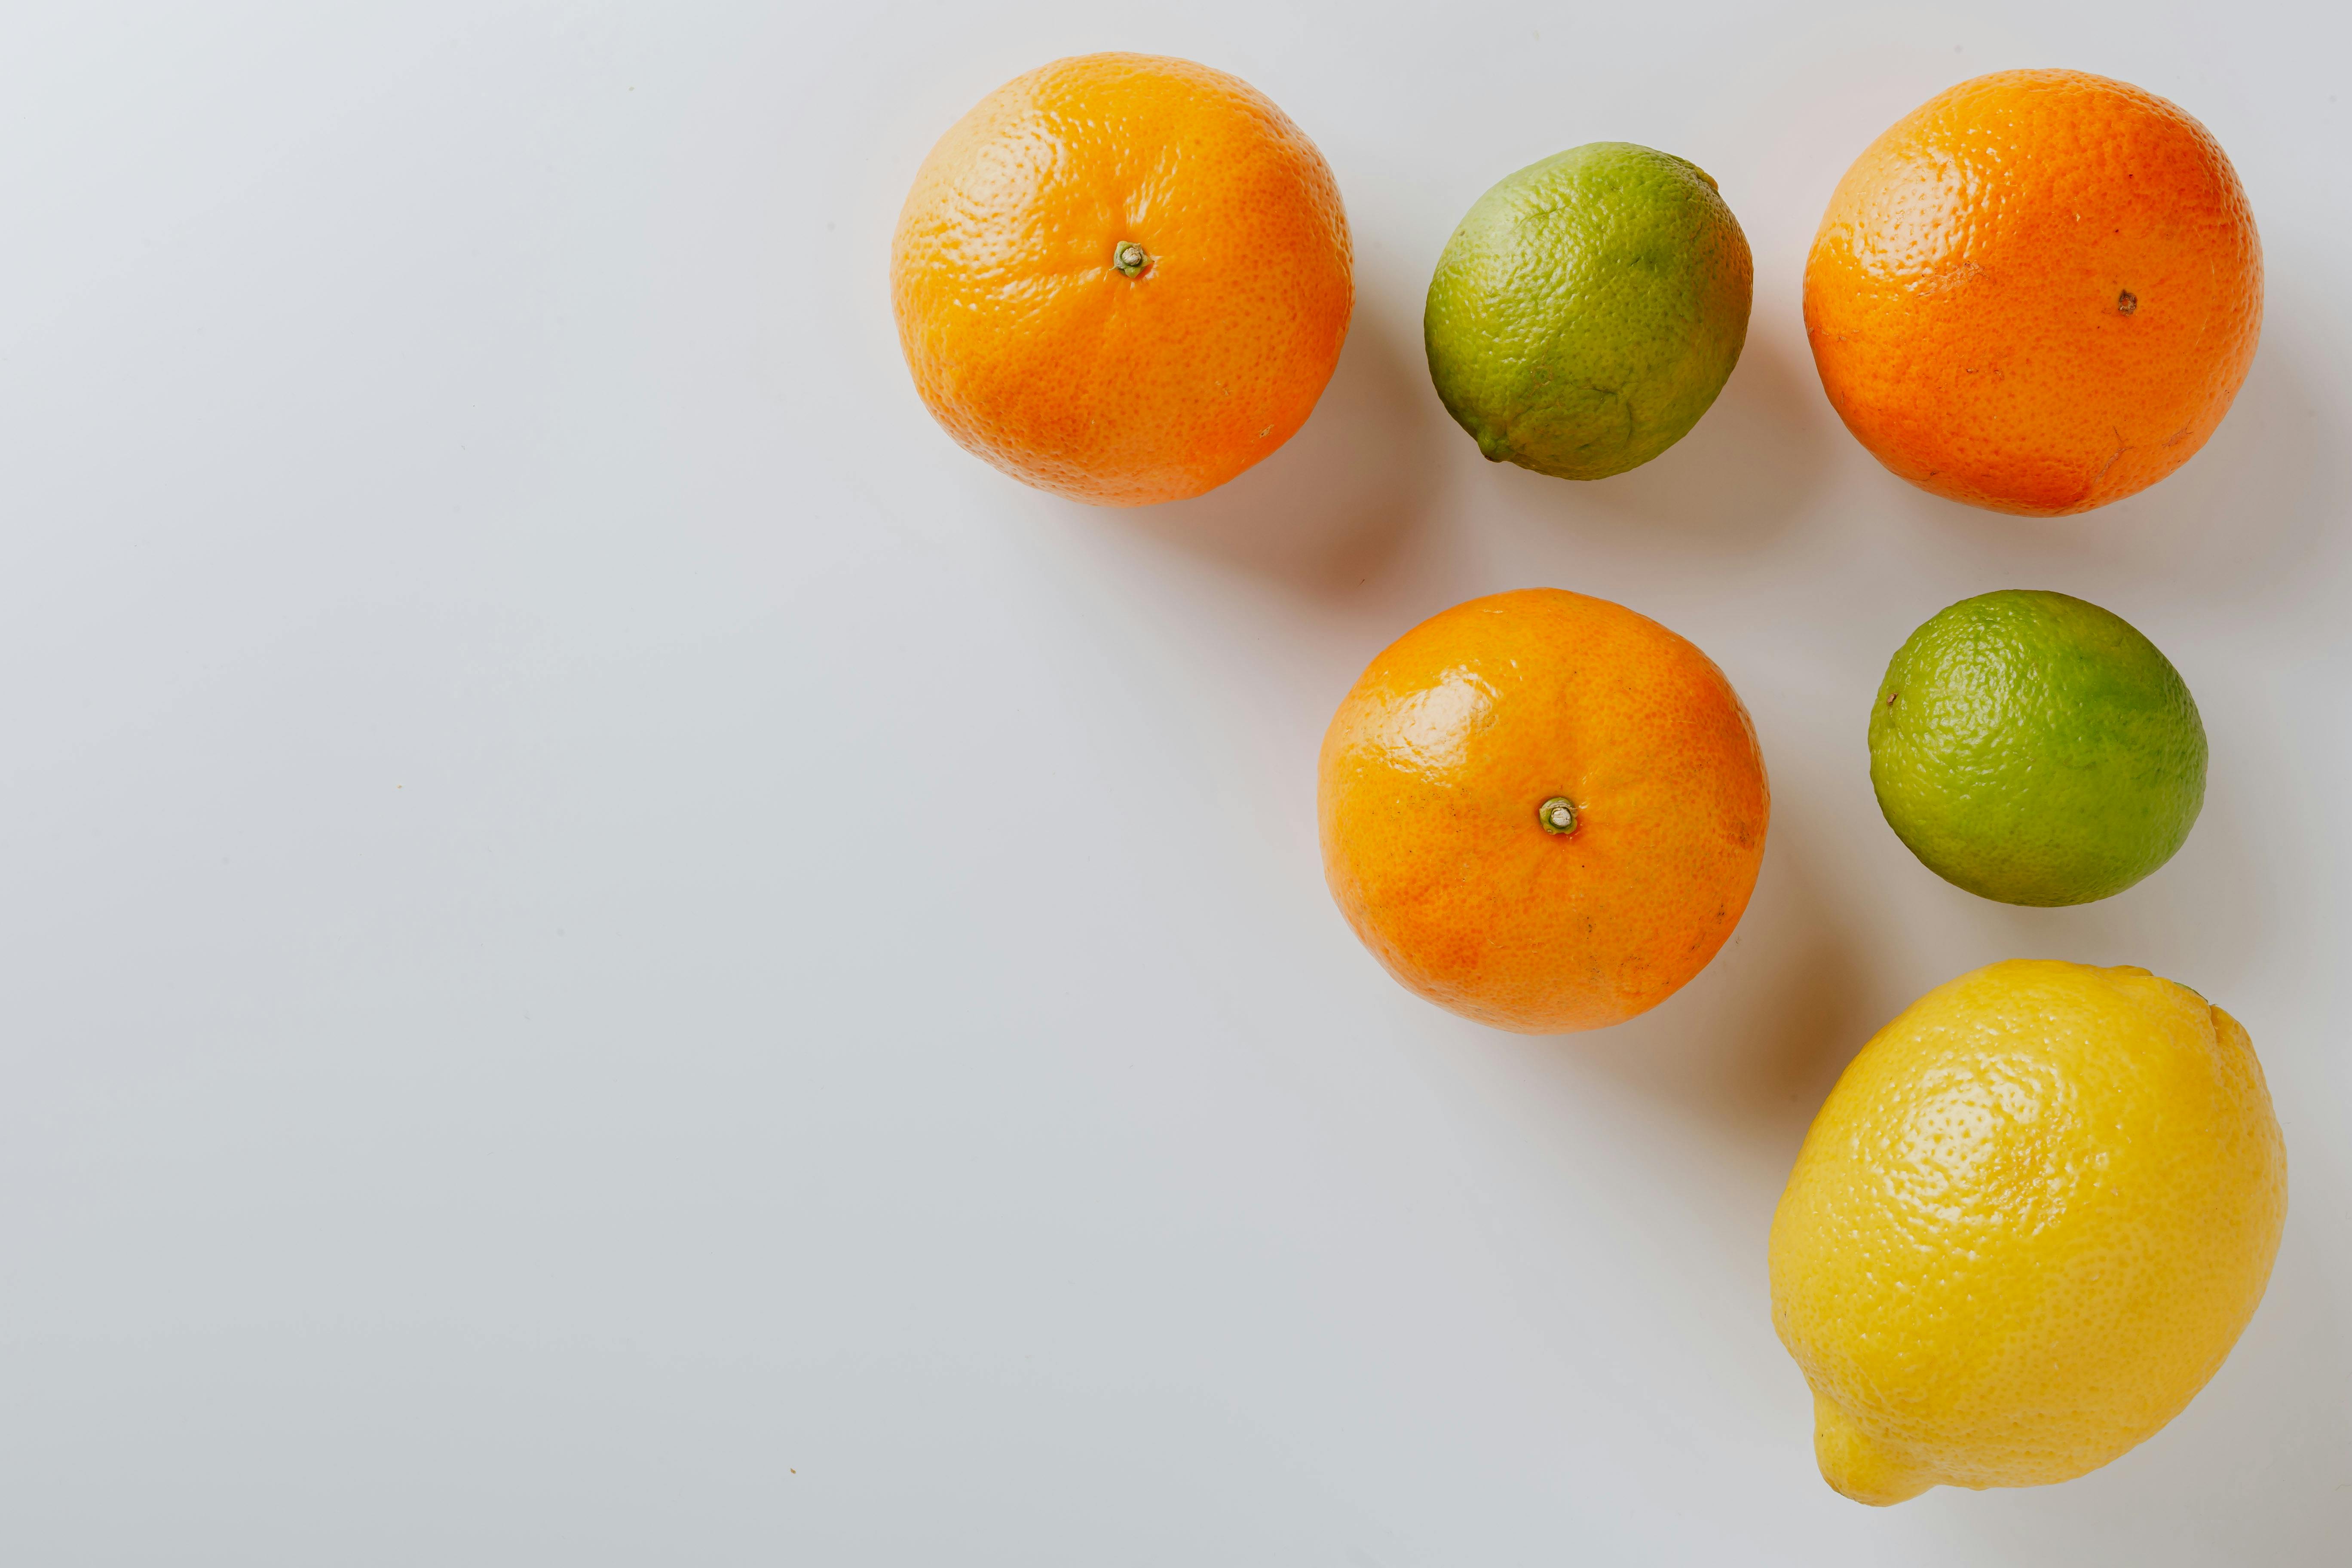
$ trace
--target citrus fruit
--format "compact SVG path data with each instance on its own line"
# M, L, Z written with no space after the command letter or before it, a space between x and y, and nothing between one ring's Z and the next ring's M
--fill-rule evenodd
M902 345L921 399L956 441L1025 483L1097 504L1139 505L1196 495L1227 480L1278 448L1307 420L1338 359L1352 307L1350 240L1338 187L1318 148L1269 100L1242 80L1191 61L1131 54L1103 54L1057 60L992 92L943 136L921 166L900 216L891 256L894 304Z
M1454 230L1441 257L1427 294L1423 334L1432 377L1444 405L1488 457L1564 479L1593 479L1626 471L1659 455L1690 430L1719 394L1743 347L1751 300L1752 261L1743 233L1711 176L1685 160L1627 142L1596 142L1569 150L1509 175L1482 195Z
M1872 782L1886 821L1926 866L1961 889L2007 903L2046 906L2084 903L2124 890L2161 867L2187 839L2203 802L2208 742L2192 695L2166 656L2125 620L2098 606L2059 593L2011 590L1983 595L1949 606L1919 626L1895 654L1878 690L1868 729Z
M2162 479L2197 452L2227 412L2255 353L2263 300L2261 247L2245 195L2224 153L2206 129L2168 101L2127 84L2070 70L2014 70L1982 77L1946 90L1881 134L1843 175L1822 218L1804 274L1804 318L1823 388L1850 430L1890 471L1937 495L1997 510L2035 514L2076 513L2126 497Z
M1612 1026L1654 1006L1702 970L1739 921L1758 874L1769 814L1765 768L1747 713L1721 671L1692 643L1622 605L1562 590L1529 589L1472 600L1423 622L1377 656L1339 706L1323 740L1318 772L1318 823L1327 879L1340 910L1372 953L1410 990L1476 1021L1530 1034Z
M1807 1135L1770 1228L1769 1269L1775 1326L1814 1394L1817 1461L1830 1486L1863 1503L1893 1504L1937 1484L1982 1489L2063 1481L2106 1464L2163 1427L2215 1373L2260 1303L2280 1238L2286 1205L2284 1151L2262 1071L2243 1027L2191 991L2137 968L2013 960L1973 972L1928 993L1877 1034L1846 1069Z

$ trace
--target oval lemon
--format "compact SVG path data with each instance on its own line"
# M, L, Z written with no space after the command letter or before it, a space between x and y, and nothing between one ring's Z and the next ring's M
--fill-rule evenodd
M2191 991L2139 969L2012 960L1973 972L1928 993L1882 1030L1847 1068L1809 1132L1772 1224L1769 1267L1776 1328L1814 1392L1817 1460L1831 1487L1866 1504L1895 1503L1937 1484L1980 1488L2061 1482L2106 1464L2163 1427L2217 1371L2261 1300L2280 1237L2286 1205L2284 1151L2262 1072L2244 1028Z

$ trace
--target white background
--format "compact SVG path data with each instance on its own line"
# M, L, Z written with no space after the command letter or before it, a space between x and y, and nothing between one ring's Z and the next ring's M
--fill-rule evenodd
M88 5L13 4L0 16L0 1551L8 1564L2338 1564L2352 1524L2352 1072L2347 1059L2350 309L2341 8L2153 4L1464 8L1334 4ZM1805 1388L1769 1326L1765 1226L1804 1126L1847 1057L1926 987L2012 954L2142 963L2198 987L2248 1024L2271 1077L2293 1163L2292 1214L2267 1301L2216 1382L2144 1448L2068 1486L1858 1508L1816 1477ZM914 398L887 313L888 230L929 142L984 91L1049 58L1110 47L1189 55L1253 80L1320 142L1347 196L1360 265L1355 328L1318 414L1274 459L1207 498L1143 512L1097 511L1024 489L952 447ZM1836 176L1878 130L1957 79L2045 63L2119 75L2183 103L2230 149L2263 227L2271 292L2262 351L2232 415L2185 471L2085 520L2014 520L1941 503L1885 476L1838 426L1812 376L1797 313L1801 256ZM1313 841L1313 757L1329 710L1371 653L1419 619L1471 595L1538 584L1618 598L1693 637L1724 666L1755 713L1777 797L1763 878L1738 938L1698 981L1643 1020L1599 1036L1523 1039L1454 1020L1390 983L1328 904ZM1431 394L1417 340L1423 287L1451 225L1502 174L1601 137L1686 154L1717 175L1757 253L1755 326L1728 391L1690 438L1638 473L1584 487L1485 464ZM2202 703L2214 758L2204 818L2168 868L2106 903L2047 912L1979 901L1921 869L1877 817L1863 744L1873 682L1905 634L1945 603L2004 585L2062 588L2117 610L2168 650Z

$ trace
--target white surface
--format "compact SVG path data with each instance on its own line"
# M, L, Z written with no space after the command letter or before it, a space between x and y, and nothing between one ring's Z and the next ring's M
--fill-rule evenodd
M2347 188L2341 9L2140 5L1490 9L1471 24L1382 5L1069 4L9 6L0 21L0 1560L14 1564L2338 1564L2352 1521L2352 1090L2345 1040L2347 853ZM1805 1390L1768 1323L1764 1229L1803 1127L1846 1057L1917 992L2009 954L2139 963L2196 984L2251 1026L2287 1129L2294 1205L2269 1299L2218 1380L2158 1438L2075 1484L1859 1509L1816 1479ZM929 143L984 90L1047 58L1115 46L1184 54L1241 73L1286 106L1335 164L1361 258L1357 323L1323 406L1286 450L1210 498L1141 514L1092 511L1024 489L953 447L914 398L887 312L887 230ZM1803 247L1837 174L1874 133L1951 80L2025 63L2096 68L2176 98L2231 150L2263 223L2272 292L2260 360L2207 451L2158 489L2082 521L2014 521L1935 502L1884 475L1835 424L1806 360L1795 303ZM1538 583L1620 598L1695 638L1730 672L1763 735L1778 806L1759 894L1734 944L1679 997L1606 1036L1526 1040L1455 1021L1387 981L1328 903L1313 845L1312 758L1329 710L1368 657L1413 621L1473 594ZM1504 172L1597 137L1664 146L1718 175L1759 261L1752 340L1718 408L1652 467L1588 488L1486 465L1437 406L1419 358L1420 291L1455 217ZM1876 817L1861 740L1872 683L1909 627L1956 597L2009 584L2063 588L2125 614L2180 665L2211 731L2210 804L2177 861L2122 898L2063 912L1979 902L1924 872Z

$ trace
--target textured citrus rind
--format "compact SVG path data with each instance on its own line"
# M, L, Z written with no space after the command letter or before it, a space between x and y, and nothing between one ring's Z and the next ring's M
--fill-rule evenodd
M2255 354L2263 311L2263 254L2250 206L2232 166L2210 132L2174 104L2130 85L2072 70L2020 70L1978 78L1940 94L1881 134L1844 174L1825 211L1808 260L1803 300L1807 331L1825 392L1849 429L1890 471L1935 494L1992 510L2044 516L2084 511L2130 495L2167 476L2201 447L2230 407Z
M1848 1068L1810 1130L1775 1215L1769 1249L1775 1327L1817 1397L1817 1453L1830 1484L1863 1502L1895 1502L1929 1486L2028 1486L2065 1480L2114 1460L2171 1421L2217 1371L2261 1301L2284 1226L2287 1189L2284 1146L2259 1064L2242 1026L2186 988L2136 969L2012 960L1969 973L1929 993L1879 1032Z
M1339 190L1321 153L1276 105L1240 79L1187 60L1111 53L1059 60L999 88L949 131L923 163L903 207L892 247L893 299L902 347L923 403L957 442L1027 484L1097 504L1140 505L1196 495L1229 479L1277 449L1306 421L1336 364L1352 310L1351 244ZM1140 245L1150 263L1130 278L1116 263L1122 243Z
M1752 297L1752 259L1743 233L1711 177L1685 160L1627 142L1595 142L1570 150L1508 175L1479 197L1449 238L1426 294L1423 340L1433 384L1448 411L1488 456L1556 477L1591 480L1623 472L1656 458L1690 431L1722 390L1743 348Z
M1769 818L1769 788L1749 718L1720 669L1689 641L1622 605L1559 590L1530 589L1469 601L1424 622L1376 657L1337 710L1323 742L1318 774L1318 819L1328 885L1356 933L1395 978L1421 995L1479 1022L1525 1033L1561 1032L1612 1026L1656 1005L1702 970L1736 927L1754 887ZM1548 833L1538 811L1554 797L1570 800L1578 816L1573 833Z
M1925 865L1960 889L2003 902L2046 907L2089 902L2126 889L2167 863L2187 839L2202 808L2208 752L2202 721L2186 682L2157 647L2121 617L2080 599L2053 592L2005 590L1956 603L1917 627L1891 659L1874 702L1868 729L1873 786L1886 821Z

